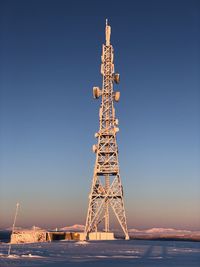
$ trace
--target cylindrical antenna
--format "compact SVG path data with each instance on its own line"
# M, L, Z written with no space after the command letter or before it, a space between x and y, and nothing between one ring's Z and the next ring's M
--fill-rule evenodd
M15 225L17 217L19 207L19 203L16 204L16 209L15 213L14 220L12 228L11 236L11 238L14 232L15 226ZM10 242L8 252L8 258L10 256L11 252L11 239Z
M111 28L108 24L108 19L106 19L106 26L105 30L106 40L106 46L109 46L110 44L110 38L111 32Z

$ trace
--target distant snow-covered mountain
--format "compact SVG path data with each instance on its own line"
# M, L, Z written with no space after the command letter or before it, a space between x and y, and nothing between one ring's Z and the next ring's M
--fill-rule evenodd
M188 234L192 232L193 231L187 230L181 230L170 228L153 228L144 230L133 229L129 229L129 232L132 233L137 233L152 234L163 234L165 233L172 234L179 233L177 234L183 233Z
M77 224L75 224L71 226L67 226L59 229L59 230L64 231L84 231L85 226L83 225Z
M129 231L130 237L135 238L149 239L160 238L176 238L180 239L181 238L195 240L200 240L200 231L181 230L177 229L169 228L153 228L144 230L133 229L129 229Z
M25 230L36 230L34 231L39 230L46 230L43 228L41 228L37 226L34 226L25 228L17 226L13 229L16 230L22 231ZM9 231L12 231L13 227L9 227L3 230Z

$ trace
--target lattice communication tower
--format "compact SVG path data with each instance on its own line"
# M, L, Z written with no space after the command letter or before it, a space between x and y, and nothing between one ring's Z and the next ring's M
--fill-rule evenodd
M102 90L98 87L93 87L93 95L95 99L101 97L101 105L99 111L99 120L100 124L99 131L95 135L98 141L97 145L93 145L93 150L96 154L96 158L92 183L91 191L89 195L89 203L85 228L86 235L92 232L96 232L100 223L104 223L104 232L110 232L110 209L112 209L125 235L125 239L129 239L124 204L123 188L121 182L118 157L118 148L116 140L116 134L119 130L118 125L118 120L115 116L114 101L118 103L120 96L120 92L114 92L113 87L114 83L118 84L120 77L118 73L115 73L113 60L114 58L114 52L113 47L110 43L111 28L106 20L105 34L106 40L106 44L103 43L101 61L102 61L101 68L101 73L103 77L103 81Z

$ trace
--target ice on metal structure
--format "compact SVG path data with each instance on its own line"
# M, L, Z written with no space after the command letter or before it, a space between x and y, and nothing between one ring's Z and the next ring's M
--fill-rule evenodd
M93 150L96 154L96 160L95 164L91 190L89 197L89 203L85 228L85 234L89 237L90 233L97 232L100 223L104 223L105 232L110 232L110 222L109 217L110 213L110 209L112 209L124 233L126 239L129 239L124 204L123 190L120 175L118 156L118 148L116 140L116 134L119 130L118 125L118 120L115 116L114 101L118 102L120 97L120 92L114 92L113 87L114 83L119 83L119 74L115 73L113 60L114 56L114 52L113 47L110 43L111 28L106 20L105 34L106 40L106 44L103 43L101 61L101 73L103 77L103 83L102 88L96 87L93 88L93 97L97 99L97 98L101 97L101 105L99 111L99 118L100 124L99 131L95 135L98 141L97 144L93 145Z

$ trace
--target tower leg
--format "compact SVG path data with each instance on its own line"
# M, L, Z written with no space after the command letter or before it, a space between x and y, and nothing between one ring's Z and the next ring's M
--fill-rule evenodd
M109 232L109 200L108 197L105 201L105 232ZM106 175L105 178L105 190L107 194L108 191L110 186L110 182L109 175Z

